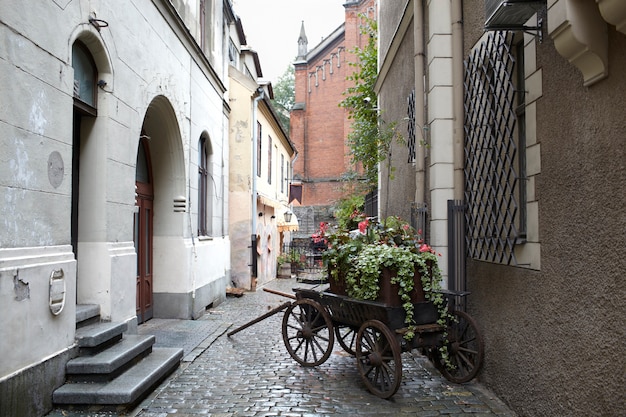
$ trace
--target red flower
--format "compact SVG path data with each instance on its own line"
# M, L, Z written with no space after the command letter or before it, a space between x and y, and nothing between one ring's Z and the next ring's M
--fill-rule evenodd
M366 219L358 223L358 228L361 234L365 234L369 221Z
M421 245L419 249L420 252L430 252L432 251L430 247L426 244L425 243Z

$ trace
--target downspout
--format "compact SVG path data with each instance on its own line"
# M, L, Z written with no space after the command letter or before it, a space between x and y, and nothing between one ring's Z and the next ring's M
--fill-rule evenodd
M453 0L451 11L452 37L452 57L453 97L453 112L454 116L453 143L454 173L454 200L464 200L464 89L463 80L464 76L463 71L463 37L462 0Z
M425 87L424 68L425 64L424 39L424 9L423 0L414 0L414 16L413 20L414 24L413 32L414 38L414 80L415 86L415 127L421 131L421 143L416 144L415 154L415 203L420 204L425 202L425 143L426 139L425 134L426 130L425 121Z
M264 90L259 87L256 91L257 95L253 100L252 123L252 170L251 221L251 265L252 269L251 274L252 278L258 277L256 246L257 246L257 237L256 233L257 225L257 160L258 138L257 118L258 102L264 98Z

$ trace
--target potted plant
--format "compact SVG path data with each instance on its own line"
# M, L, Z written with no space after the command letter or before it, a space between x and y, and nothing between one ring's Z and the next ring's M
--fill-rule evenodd
M277 277L284 278L291 278L291 262L289 254L282 252L277 258Z
M409 340L413 338L415 325L414 308L417 303L426 301L431 303L437 308L439 324L444 326L447 319L451 317L447 309L447 301L441 293L441 272L438 265L438 256L432 248L423 241L421 234L407 223L396 216L391 216L381 221L371 220L356 211L351 217L359 220L355 230L334 227L327 223L321 223L319 231L313 235L314 241L325 243L327 248L323 254L323 258L329 277L330 291L337 294L346 295L354 299L379 301L395 306L403 306L405 313L405 321L408 330L404 336ZM441 354L447 359L447 347L443 346Z

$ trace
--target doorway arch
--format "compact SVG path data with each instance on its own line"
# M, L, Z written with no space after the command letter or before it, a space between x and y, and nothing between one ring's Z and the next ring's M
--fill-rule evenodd
M144 240L144 248L139 241L135 242L137 253L137 319L140 324L152 317L159 317L159 299L154 296L155 292L166 293L176 287L176 282L185 278L179 274L175 275L163 272L171 268L171 263L182 262L184 258L175 255L184 245L180 243L188 233L185 221L187 211L186 206L187 194L184 155L178 120L168 97L160 95L152 99L144 117L137 149L137 175L143 169L144 180L149 180L149 184L140 181L136 182L137 191L136 202L135 235ZM185 202L185 209L182 213L175 205L179 204L182 197ZM146 169L140 167L140 163L147 163ZM141 160L141 152L144 152L145 160ZM139 230L144 221L144 228ZM149 173L149 178L144 177Z

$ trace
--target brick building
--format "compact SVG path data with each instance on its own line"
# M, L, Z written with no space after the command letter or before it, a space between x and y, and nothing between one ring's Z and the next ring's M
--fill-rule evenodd
M372 18L376 17L376 2L372 0L345 0L345 22L310 51L303 23L298 41L298 54L295 64L295 103L291 116L291 138L299 153L294 165L292 184L301 184L302 190L301 207L293 207L300 221L300 235L310 235L320 221L329 216L332 205L346 193L344 178L346 173L354 170L345 140L350 128L350 121L347 117L347 111L339 106L349 85L346 79L354 69L349 63L356 61L352 52L355 47L363 47L368 38L360 33L361 15L366 15Z

